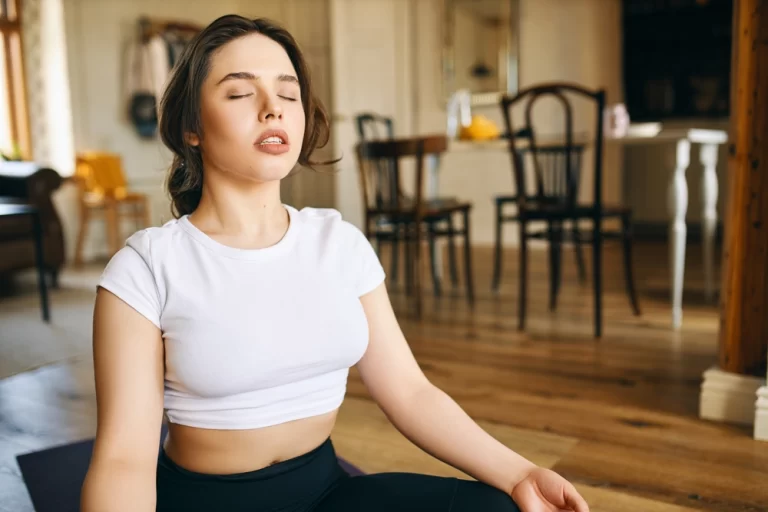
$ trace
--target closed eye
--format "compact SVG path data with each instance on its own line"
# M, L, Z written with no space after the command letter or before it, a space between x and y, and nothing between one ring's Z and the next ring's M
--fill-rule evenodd
M231 99L237 99L251 96L254 94L252 93L248 93L250 94L238 95L229 95L228 98ZM297 98L290 97L284 96L280 96L280 98L290 101L298 101Z

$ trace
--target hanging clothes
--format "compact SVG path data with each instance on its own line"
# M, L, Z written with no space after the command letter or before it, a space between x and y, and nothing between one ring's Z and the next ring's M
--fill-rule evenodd
M178 61L182 53L192 38L192 34L171 30L163 32L162 36L165 42L167 49L170 67L173 68Z
M158 105L163 93L169 77L171 66L166 44L162 36L156 35L145 42L137 40L130 44L126 55L127 75L128 118L141 138L153 139L156 135L158 120Z

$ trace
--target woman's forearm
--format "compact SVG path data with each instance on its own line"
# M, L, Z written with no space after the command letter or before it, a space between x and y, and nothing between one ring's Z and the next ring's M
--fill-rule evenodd
M156 487L155 472L145 466L132 463L124 463L117 461L103 461L92 464L89 469L82 488L80 508L81 512L154 512L156 508Z
M435 386L428 384L404 403L401 403L397 410L388 412L389 419L402 434L426 452L438 459L464 472L472 477L507 493L536 466L495 439L481 428L468 415L451 397Z

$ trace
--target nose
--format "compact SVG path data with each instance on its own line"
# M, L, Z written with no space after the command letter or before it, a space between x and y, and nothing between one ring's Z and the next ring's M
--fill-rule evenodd
M264 101L259 113L259 120L263 123L273 119L282 119L283 110L276 96L272 94L266 94Z

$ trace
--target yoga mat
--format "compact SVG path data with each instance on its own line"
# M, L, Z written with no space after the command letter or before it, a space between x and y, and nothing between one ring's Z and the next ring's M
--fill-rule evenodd
M17 456L17 461L36 512L79 512L80 492L90 461L94 440L90 439ZM341 467L352 476L363 475L362 471L339 457ZM161 439L165 437L165 427Z

